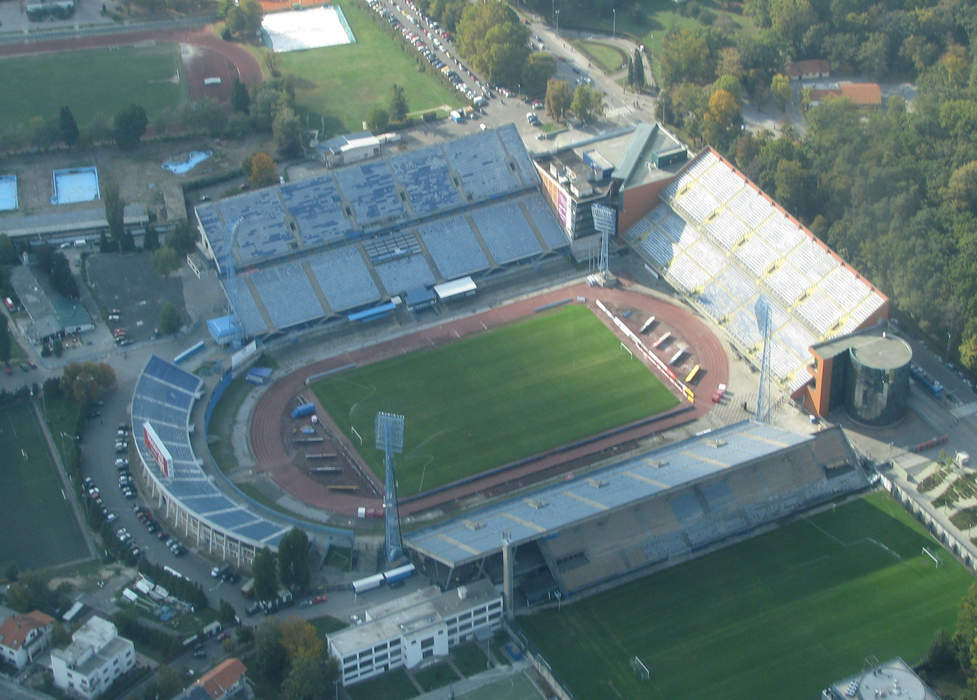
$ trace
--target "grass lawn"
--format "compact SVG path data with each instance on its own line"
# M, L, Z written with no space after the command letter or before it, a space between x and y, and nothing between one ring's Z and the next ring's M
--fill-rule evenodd
M150 120L163 109L179 105L188 99L183 77L178 44L166 43L148 47L117 47L12 57L0 59L0 91L5 96L0 102L0 130L20 124L26 125L35 116L57 120L60 108L65 105L69 106L79 126L85 128L100 114L109 120L121 109L133 103L143 106Z
M402 667L377 677L345 688L346 692L352 700L404 700L415 697L419 694Z
M644 365L622 352L619 341L586 306L572 305L444 346L404 355L321 380L314 385L315 394L339 426L358 444L349 427L352 423L364 441L361 453L374 472L383 480L383 454L374 448L374 423L376 412L383 410L406 415L404 453L397 459L399 496L408 496L670 409L678 401Z
M320 617L307 620L315 627L319 634L324 636L348 627L348 624L338 619L328 615L325 615Z
M606 73L615 73L622 70L622 65L626 64L627 56L622 50L614 46L591 40L572 40L572 44L593 61Z
M210 439L209 448L216 464L225 473L231 473L238 468L238 462L235 455L232 440L234 422L238 411L253 386L245 381L245 376L241 375L231 380L213 411L207 435Z
M485 654L479 646L474 642L469 641L451 650L451 657L460 672L466 677L471 676L486 670L488 665L488 660Z
M443 662L428 667L414 673L414 675L419 684L427 691L431 691L457 681L461 679L458 676L447 662Z
M381 104L386 108L390 100L392 86L395 82L403 87L410 111L426 110L445 105L455 108L463 103L457 94L432 75L434 70L419 54L405 50L398 41L380 30L364 3L343 0L339 3L356 39L356 43L352 44L278 54L278 61L282 71L299 77L295 104L325 117L325 127L328 134L360 130L373 107ZM421 64L426 70L425 74L417 70Z
M62 491L62 485L54 462L33 411L28 403L0 409L0 494L5 494L0 509L0 530L9 535L0 539L0 568L14 562L22 570L41 568L85 557L89 554L76 521Z
M720 698L814 697L830 682L861 670L864 657L872 654L883 660L899 655L912 665L924 656L937 628L953 629L959 603L974 578L886 494L876 493L686 564L675 567L576 604L520 619L524 628L577 697L620 697ZM628 659L637 654L652 670L652 680L642 683L630 668ZM943 564L939 569L921 551L923 545L940 554Z

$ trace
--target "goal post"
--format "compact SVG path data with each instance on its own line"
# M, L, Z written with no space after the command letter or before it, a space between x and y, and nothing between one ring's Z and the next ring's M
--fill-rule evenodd
M649 680L651 673L647 665L637 656L633 656L630 660L630 665L640 680Z
M923 554L929 557L934 563L937 568L941 566L942 562L939 556L935 554L925 546L923 546L921 552Z
M620 347L629 357L629 359L633 359L633 352L626 346L624 342L620 342Z
M351 426L351 431L353 434L358 440L361 446L363 445L363 439L359 432L356 430L355 426Z

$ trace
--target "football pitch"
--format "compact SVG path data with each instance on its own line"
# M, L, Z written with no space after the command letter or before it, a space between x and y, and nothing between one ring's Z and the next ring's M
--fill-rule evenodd
M164 109L178 106L187 100L187 92L183 79L179 47L174 43L137 47L115 47L0 58L0 91L5 96L0 102L0 130L17 125L29 125L32 118L53 119L57 125L60 108L66 105L70 108L79 126L85 128L101 115L111 127L111 120L118 111L130 104L142 105L151 121Z
M679 402L639 360L622 351L618 340L587 307L574 305L444 346L404 355L321 380L313 388L323 406L356 446L361 444L351 428L363 439L360 453L382 481L383 457L374 446L374 419L378 410L404 414L406 418L404 453L397 460L399 496L409 496L670 409Z
M888 495L876 493L795 522L783 528L569 606L519 619L523 628L577 697L637 698L814 698L830 683L861 670L864 659L872 654L883 661L899 655L911 665L923 658L938 627L953 630L959 603L974 578ZM637 655L651 671L651 680L639 681L628 660ZM921 552L923 545L943 560L939 567Z
M26 404L0 409L0 486L3 502L0 512L0 529L5 535L0 541L0 567L15 563L22 570L39 568L87 557L88 553L76 520L62 492L62 484L33 410Z

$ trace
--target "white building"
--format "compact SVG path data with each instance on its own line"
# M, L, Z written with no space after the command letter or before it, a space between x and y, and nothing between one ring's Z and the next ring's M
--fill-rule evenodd
M54 619L39 611L35 610L22 615L11 613L0 623L0 657L15 666L18 670L22 669L38 655L49 647Z
M452 647L476 635L488 635L502 624L502 596L488 580L481 580L444 593L432 586L391 601L368 608L362 615L362 623L328 636L329 652L339 660L342 684L346 685L373 677L402 666L412 669L429 657L446 657Z
M72 643L65 649L52 649L51 660L55 686L85 698L95 698L109 688L116 679L134 667L135 663L134 645L130 640L118 636L117 627L112 623L97 616L90 619L72 635Z

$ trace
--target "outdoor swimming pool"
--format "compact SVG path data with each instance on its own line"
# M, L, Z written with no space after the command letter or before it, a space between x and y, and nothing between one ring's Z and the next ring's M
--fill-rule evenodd
M91 201L100 198L97 169L94 165L86 167L57 170L53 171L53 193L51 199L52 204L64 204Z

